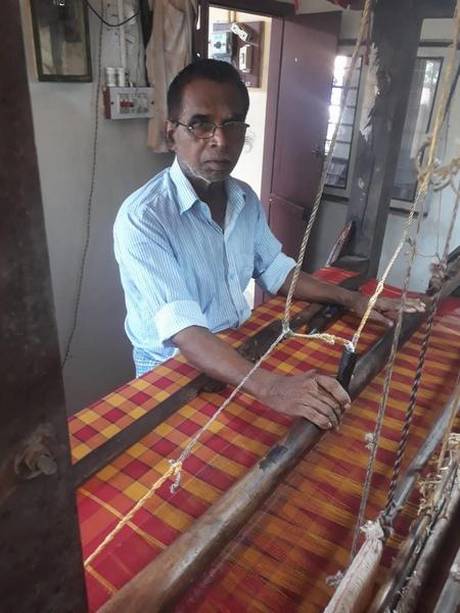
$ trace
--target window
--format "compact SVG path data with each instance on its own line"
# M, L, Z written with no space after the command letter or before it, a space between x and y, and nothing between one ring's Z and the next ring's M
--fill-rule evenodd
M326 186L345 189L347 185L351 156L351 152L357 107L362 58L359 56L352 78L345 105L344 116L339 129L326 182ZM335 129L339 120L341 99L346 77L351 61L351 55L339 54L335 58L333 83L329 108L329 117L325 149L327 155Z
M415 157L425 134L429 129L443 58L441 52L434 57L429 56L421 51L416 61L409 97L408 106L392 195L392 206L407 209L410 203L414 201L417 186ZM326 191L336 195L349 196L349 180L352 174L354 157L354 137L357 127L360 110L360 83L366 76L365 67L362 67L362 57L356 66L347 98L344 117L339 130L331 161L331 165L326 180ZM329 111L329 118L325 149L327 155L333 133L338 122L341 95L347 70L351 61L351 54L347 50L336 56Z
M408 109L403 130L402 141L398 159L395 181L392 192L392 198L413 203L417 187L416 168L416 156L423 139L429 128L442 62L442 58L417 58L409 96Z

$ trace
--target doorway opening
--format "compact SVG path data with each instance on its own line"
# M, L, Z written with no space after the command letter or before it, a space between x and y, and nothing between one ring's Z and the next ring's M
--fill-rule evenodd
M267 101L268 75L272 18L267 16L217 7L209 5L208 38L208 57L230 62L237 69L248 88L250 103L248 115L246 121L250 125L243 150L237 165L231 175L247 183L255 192L260 199L261 195ZM249 304L253 309L255 289L253 279L245 292Z

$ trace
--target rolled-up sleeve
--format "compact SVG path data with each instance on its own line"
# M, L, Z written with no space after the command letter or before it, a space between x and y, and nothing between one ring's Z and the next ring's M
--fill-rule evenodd
M172 247L168 240L167 233L153 215L144 215L139 219L134 215L127 214L117 220L114 229L115 256L119 264L121 279L125 292L129 312L142 320L143 327L151 325L156 340L167 345L170 338L182 330L191 326L209 327L207 320L198 303L191 294Z
M281 244L272 233L269 227L261 204L259 202L259 208L256 232L256 243L255 248L254 271L253 276L258 285L272 294L276 294L286 279L289 273L295 267L295 261L283 253Z

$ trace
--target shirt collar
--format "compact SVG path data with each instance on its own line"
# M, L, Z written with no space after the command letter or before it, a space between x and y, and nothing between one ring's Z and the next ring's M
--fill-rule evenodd
M190 182L183 172L176 157L169 171L171 179L177 189L178 202L180 215L191 208L194 204L200 200ZM245 204L246 197L246 193L238 182L230 176L225 181L227 190L228 202L237 214L239 213Z
M190 182L184 174L176 157L169 171L171 179L177 189L178 202L180 214L184 213L194 205L199 199Z

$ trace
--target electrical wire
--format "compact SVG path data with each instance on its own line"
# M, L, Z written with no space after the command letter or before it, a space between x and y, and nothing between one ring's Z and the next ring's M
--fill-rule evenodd
M140 14L140 10L139 10L131 16L122 21L118 23L111 23L104 19L103 14L103 9L100 14L95 9L88 0L83 0L83 1L89 10L105 25L110 28L117 28L122 26L134 19Z
M81 260L80 268L78 273L77 288L71 328L67 342L62 363L62 368L64 368L70 355L70 350L76 330L78 321L78 316L82 292L84 276L91 235L91 225L93 202L93 198L95 187L98 136L99 130L99 105L101 88L102 68L102 50L103 28L103 21L101 19L98 36L98 42L99 46L98 51L97 67L95 87L95 112L94 127L92 149L92 158L90 184L86 212L85 235ZM101 10L103 14L103 0L101 0Z

